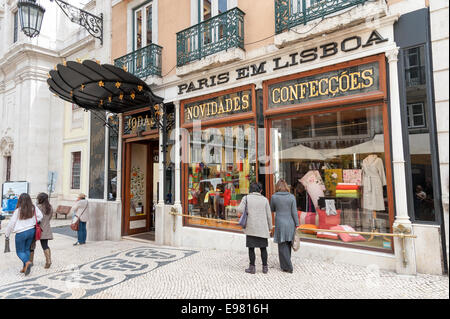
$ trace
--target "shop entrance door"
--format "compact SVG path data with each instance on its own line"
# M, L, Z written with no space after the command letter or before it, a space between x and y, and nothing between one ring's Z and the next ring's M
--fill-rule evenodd
M147 232L154 230L154 214L157 197L158 165L158 141L153 139L128 142L125 143L125 159L124 182L124 197L123 210L124 214L123 235L132 235Z

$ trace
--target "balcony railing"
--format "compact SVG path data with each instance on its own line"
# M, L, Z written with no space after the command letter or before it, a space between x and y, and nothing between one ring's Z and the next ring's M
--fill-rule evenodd
M300 25L319 18L324 18L324 17L348 8L356 5L363 4L369 0L275 0L275 30L277 34L296 26Z
M161 76L161 57L162 47L155 44L150 44L150 45L132 52L126 55L116 59L114 61L115 66L123 68L126 65L127 71L140 78L142 78L153 75L156 76Z
M209 55L232 48L239 48L244 49L244 12L237 8L234 8L177 33L177 66L180 67L192 61L198 60Z

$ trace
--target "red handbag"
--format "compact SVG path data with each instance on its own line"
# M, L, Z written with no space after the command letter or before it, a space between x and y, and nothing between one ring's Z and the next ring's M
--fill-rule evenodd
M33 207L35 219L36 220L35 231L35 240L37 241L41 239L42 232L42 228L41 227L38 223L36 213L34 209L34 207Z

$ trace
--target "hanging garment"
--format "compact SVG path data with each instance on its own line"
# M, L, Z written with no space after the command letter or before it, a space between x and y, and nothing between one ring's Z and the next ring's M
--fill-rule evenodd
M327 200L326 198L325 202L326 206L326 215L328 216L333 215L337 215L337 214L335 206L335 200Z
M324 172L325 186L327 190L331 192L331 196L335 196L336 192L336 187L338 183L342 182L342 169L325 169Z
M308 171L299 181L303 184L307 191L316 209L318 209L318 201L319 197L324 197L324 192L326 189L322 179L318 170L313 170L312 171Z
M362 204L364 209L375 211L384 211L385 209L383 192L383 188L386 184L386 180L383 162L377 155L370 155L364 159L362 163L363 177L363 202Z

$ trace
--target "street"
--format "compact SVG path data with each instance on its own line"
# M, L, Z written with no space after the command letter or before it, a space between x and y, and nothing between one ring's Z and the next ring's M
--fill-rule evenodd
M3 253L5 238L3 232L0 236L1 257L0 262L0 299L28 298L47 299L59 298L66 299L120 299L124 298L143 299L305 299L388 299L395 298L418 299L440 299L449 298L449 277L419 274L415 276L400 276L393 272L379 270L377 266L362 267L302 258L301 250L293 254L294 274L283 273L279 268L277 252L269 254L269 274L262 274L259 251L257 251L257 273L252 275L243 271L248 265L247 253L206 249L179 248L158 246L149 242L125 239L118 242L107 241L90 242L89 237L86 245L73 247L75 233L68 226L69 221L57 220L53 224L54 240L48 242L52 252L52 264L50 269L44 269L45 259L41 247L37 245L34 265L28 277L18 272L22 266L15 252L13 234L11 238L11 253Z

